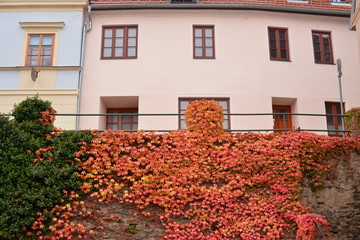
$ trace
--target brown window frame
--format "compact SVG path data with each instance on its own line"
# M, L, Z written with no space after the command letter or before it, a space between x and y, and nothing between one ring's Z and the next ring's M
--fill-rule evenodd
M273 116L274 124L273 129L291 129L293 128L292 123L292 115L285 114L286 124L286 126L285 127L284 120L284 115L280 114L274 114ZM273 113L282 113L279 111L284 110L287 112L285 113L292 113L291 109L291 105L272 105L272 109Z
M134 129L134 124L137 124L138 127L138 121L134 121L134 117L137 117L132 115L127 115L130 117L130 121L128 122L124 122L122 119L120 122L119 118L123 118L125 116L116 116L118 117L118 121L114 122L110 122L109 120L110 116L107 116L106 119L106 129L110 129L108 127L109 124L117 124L118 126L118 130L122 130L124 129L123 126L125 124L130 124L130 131L136 131L139 129ZM108 111L116 111L116 113L138 113L138 108L108 108L107 111L107 113L111 113ZM128 131L127 129L126 131Z
M189 101L189 103L193 102L193 101L206 99L209 100L222 101L226 101L227 103L227 108L228 114L230 114L230 98L225 98L227 97L221 98L202 97L186 97L182 98L179 98L178 101L178 111L181 115L182 111L184 113L186 109L181 109L181 102L184 101ZM227 119L228 123L228 128L223 128L226 130L231 130L231 126L230 115L226 115L224 113L224 123ZM184 116L179 115L178 126L179 129L183 129L181 127L181 121L185 121L185 116L183 115Z
M215 26L213 25L193 25L193 58L196 59L215 59ZM205 31L207 29L211 29L212 33L212 38L211 36L212 42L212 56L206 56L206 48L207 48L205 44L206 40ZM202 34L201 38L202 42L202 47L201 45L202 52L201 56L196 56L196 48L198 48L196 45L196 38L200 38L198 37L196 37L195 33L196 29L200 29L202 30Z
M341 117L333 116L327 116L326 118L326 122L329 136L343 136L342 132L332 132L329 128L329 119L332 119L333 124L335 129L332 130L339 130L339 123L341 127L342 122L341 121ZM339 112L337 111L337 107L341 107L340 106L340 102L325 102L325 113L328 114L341 114L341 112L340 108L339 108ZM327 105L330 105L331 107L331 111L333 112L329 113L327 111ZM343 103L344 114L346 112L345 109L345 103Z
M314 59L315 63L328 64L333 64L334 62L332 45L331 32L323 31L319 31L313 30L312 33L313 48L314 54ZM323 35L326 34L329 36L329 47L330 61L326 61L325 58L325 47ZM318 41L319 46L319 50L318 52L315 48L315 45L317 42L315 42L315 37L314 39L315 34L319 34L319 43ZM316 54L319 53L320 55L320 60L317 60Z
M289 45L288 34L288 29L286 28L281 28L269 27L268 29L269 49L270 60L285 61L290 61ZM280 39L280 32L283 31L285 32L284 37L285 35L285 49L282 49L280 44L282 39ZM271 45L271 41L275 41L276 45L275 48L272 48ZM286 51L286 56L284 59L281 55L282 51ZM270 31L275 31L275 38L272 38L270 33L272 32ZM276 57L273 57L272 55L272 51L275 50L276 52Z
M28 34L27 44L26 61L26 66L52 66L53 64L54 50L55 34L50 34L46 33L48 34ZM44 46L51 46L49 45L43 45L42 42L43 37L47 37L50 36L52 37L51 52L51 54L49 55L45 55L41 54ZM30 45L31 37L33 37L34 36L39 36L39 45ZM30 50L32 46L38 46L38 54L36 55L32 55L30 54ZM50 56L50 64L46 65L43 65L42 62L44 56ZM38 64L31 64L31 59L30 61L31 56L35 56L38 58L37 63Z
M101 55L101 59L136 59L138 55L138 25L113 25L111 26L103 26L102 29L102 40ZM115 56L115 52L116 46L115 44L116 40L116 29L123 29L124 31L123 44L122 46L123 50L123 56ZM128 47L129 33L129 28L134 28L136 29L136 33L135 40L136 38L135 45L136 43L135 50L135 56L128 56L128 52L129 46ZM109 37L105 37L105 30L108 29L112 29L112 34L111 38ZM111 48L111 56L104 56L104 52L105 48ZM111 39L112 44L111 47L105 47L105 39Z

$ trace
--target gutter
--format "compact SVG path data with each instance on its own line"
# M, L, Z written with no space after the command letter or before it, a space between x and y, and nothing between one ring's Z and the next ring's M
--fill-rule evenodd
M257 5L253 4L135 4L131 5L125 4L115 5L92 5L92 10L120 10L143 9L187 9L206 9L229 10L255 10L268 11L283 12L292 13L307 14L320 15L331 16L346 17L350 17L351 12L349 11L327 10L323 9L307 8L303 8L280 6Z
M91 9L91 5L88 5L87 8L87 16L88 18L87 25L84 20L84 22L82 32L81 50L80 63L80 69L81 67L79 74L78 94L77 105L77 111L76 109L77 114L81 114L80 113L81 97L82 89L83 75L84 57L85 53L86 37L86 33L90 31L92 28ZM80 119L79 115L77 115L76 118L76 124L75 129L78 130L79 130Z

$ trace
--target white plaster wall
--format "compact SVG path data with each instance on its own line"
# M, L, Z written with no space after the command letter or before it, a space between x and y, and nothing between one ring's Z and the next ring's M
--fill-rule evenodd
M325 113L324 101L331 99L339 101L336 64L314 64L311 30L331 31L333 45L334 59L341 58L343 63L343 94L347 108L359 106L360 73L356 34L348 29L348 18L254 11L223 10L124 10L120 11L93 11L93 29L88 33L86 47L84 81L82 92L81 113L98 113L100 109L100 96L139 96L139 113L178 113L178 97L230 97L230 113L270 113L272 109L272 97L296 98L296 113ZM138 24L138 59L100 60L102 25L125 25L128 24ZM215 59L193 59L192 28L194 24L215 25ZM289 62L269 60L268 31L269 26L288 28L290 58ZM232 129L244 129L273 128L272 116L254 117L234 117L231 120ZM174 129L178 127L176 117L165 117L146 120L143 116L138 128L149 129ZM296 127L318 129L326 129L326 120L319 118L300 117L295 121ZM84 118L80 123L82 128L98 128L103 125L98 118Z

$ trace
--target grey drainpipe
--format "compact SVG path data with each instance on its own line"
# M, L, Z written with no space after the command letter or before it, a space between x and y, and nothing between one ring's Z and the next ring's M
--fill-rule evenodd
M354 12L355 12L356 6L356 0L352 0L352 8L350 18L349 25L349 29L354 31L355 29L356 31L355 26L353 26L352 20Z
M309 8L299 8L293 7L273 6L259 5L249 4L147 4L127 5L92 5L92 10L104 10L139 9L201 9L207 9L240 10L251 10L270 11L283 12L305 14L309 14L322 15L344 17L350 17L350 11L345 11L329 10Z
M88 23L86 24L84 19L84 22L82 32L81 52L80 61L80 69L81 67L79 74L78 94L77 105L77 111L76 109L77 114L80 114L81 97L82 89L83 72L84 60L85 49L86 39L86 33L90 31L92 28L91 9L91 5L88 5L87 8ZM80 117L78 115L76 118L76 130L79 130Z

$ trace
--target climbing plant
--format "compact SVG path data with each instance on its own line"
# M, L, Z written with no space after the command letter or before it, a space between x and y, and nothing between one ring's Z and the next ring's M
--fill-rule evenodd
M359 140L351 138L332 138L304 132L291 132L287 134L257 134L253 133L239 134L224 133L221 128L222 116L218 115L221 109L212 102L200 101L188 106L187 115L188 131L179 130L163 134L142 132L128 133L117 131L94 132L94 138L90 144L84 144L76 155L79 169L78 174L83 181L81 189L84 194L89 194L95 202L104 204L113 202L133 204L139 213L162 224L166 231L163 239L280 239L287 238L292 231L298 240L313 239L316 234L316 223L322 228L325 234L329 234L326 221L323 217L312 214L310 209L298 200L303 179L307 177L314 188L322 186L329 170L335 167L338 154L345 154L360 148ZM74 205L70 204L64 209L60 204L54 208L59 217L53 220L52 234L42 237L50 239L61 239L61 236L76 237L93 236L93 230L85 229L79 218L79 211L84 219L97 219L96 231L103 231L103 220L86 209L86 204L76 201ZM216 119L207 123L204 112L196 114L196 109L210 111L209 115ZM335 161L326 161L326 156L331 156ZM197 124L209 124L207 129ZM77 216L76 221L69 216Z

